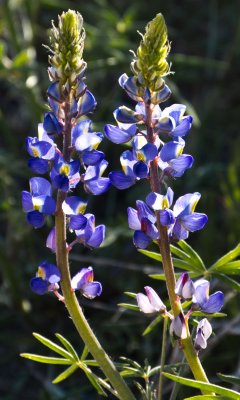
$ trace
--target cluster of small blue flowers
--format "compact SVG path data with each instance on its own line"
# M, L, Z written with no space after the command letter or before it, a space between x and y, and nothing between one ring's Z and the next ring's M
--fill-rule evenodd
M144 89L137 80L135 76L129 77L124 73L119 80L121 86L133 100L138 102L134 111L124 106L118 108L113 114L119 126L105 125L105 134L111 142L120 144L132 141L132 150L127 150L123 152L120 159L123 171L114 171L109 174L110 181L117 189L127 189L141 179L150 179L152 161L157 162L159 191L161 185L166 177L181 177L187 169L193 165L193 156L186 154L182 154L185 144L183 138L191 128L192 122L192 116L184 116L186 107L178 103L161 110L158 103L167 100L170 94L170 89L165 84L153 99L148 88ZM187 194L177 199L172 211L170 208L173 202L174 193L169 186L166 195L162 195L156 192L151 192L147 197L145 202L138 200L136 204L137 209L128 207L128 219L129 227L135 231L133 241L136 247L145 249L151 241L159 238L159 234L155 225L156 221L155 211L160 211L160 223L168 228L169 240L176 241L187 238L190 232L202 229L207 221L207 216L202 213L195 213L195 208L200 198L200 193ZM146 107L151 107L151 121L146 120ZM151 126L152 134L150 138L146 130L146 125ZM171 139L166 142L166 138Z
M144 287L146 294L138 293L136 297L139 309L144 313L149 314L160 313L169 317L172 321L170 327L170 333L177 339L186 339L187 333L186 321L194 310L198 310L206 314L213 314L219 312L223 306L224 296L222 292L218 291L209 296L209 289L210 285L208 281L204 279L200 279L195 282L192 281L187 272L183 272L180 276L176 284L175 291L180 300L187 301L191 301L191 307L185 316L181 313L174 318L167 311L166 307L156 292L150 287ZM212 332L212 327L208 320L205 318L198 322L194 344L197 351L207 348L207 341Z
M23 209L26 214L27 222L35 228L41 228L44 224L46 216L56 214L56 201L53 195L60 190L66 198L62 203L62 210L67 218L69 232L75 232L76 238L68 247L69 252L75 243L80 243L90 248L98 248L105 239L105 225L95 226L95 215L88 213L84 215L88 202L71 193L81 183L86 193L96 195L103 193L111 186L110 178L101 176L109 163L104 159L104 153L97 149L103 138L103 134L92 130L92 121L81 117L92 111L96 105L95 98L85 85L83 77L87 64L83 63L82 69L75 79L74 95L68 91L67 85L63 87L56 69L52 66L48 69L51 83L47 91L49 107L51 111L45 113L43 123L38 124L38 137L28 137L25 142L30 157L28 165L34 174L49 175L50 181L44 177L31 177L30 182L30 191L22 191L22 203ZM44 262L38 267L37 276L31 280L31 289L40 295L50 291L55 292L59 289L60 271L55 265ZM101 294L101 284L93 281L93 272L91 267L81 270L72 280L72 288L80 290L83 295L89 298L93 298ZM47 247L56 253L56 229L54 226L47 239ZM62 145L69 130L69 124L71 137L69 141L68 160L64 155ZM66 101L68 108L66 112Z

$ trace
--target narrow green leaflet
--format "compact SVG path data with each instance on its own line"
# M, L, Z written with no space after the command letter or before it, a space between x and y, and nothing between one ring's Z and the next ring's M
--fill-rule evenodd
M200 311L195 311L191 313L191 316L197 317L201 317L216 318L226 317L227 315L227 314L219 312L217 313L212 314L206 313L204 313Z
M197 269L201 271L205 271L206 269L206 268L203 261L199 255L188 243L183 240L182 240L178 242L179 247L186 253L188 254L192 262L196 268Z
M86 345L85 344L83 351L81 355L81 361L84 361L86 358L89 352L89 351Z
M69 341L64 337L61 334L57 333L55 335L59 340L71 354L76 361L79 361L79 358L77 353Z
M130 292L124 292L124 294L132 298L136 298L136 293Z
M223 274L213 272L215 273L213 274L219 278L219 279L232 288L238 291L239 293L240 291L240 283L239 283L233 279L229 277L228 276Z
M224 375L224 374L219 373L217 374L220 379L226 382L236 385L240 386L240 377L228 375Z
M76 361L75 360L72 355L72 354L67 351L55 343L51 341L43 336L37 333L33 333L33 336L47 347L66 358L71 359L74 361Z
M159 274L150 274L149 277L151 277L153 279L165 281L166 279L165 274L163 273ZM196 278L202 275L202 274L191 271L188 272L188 273L191 278ZM181 274L182 273L175 273L176 280L177 279L178 279Z
M139 311L139 307L136 305L125 303L119 303L118 306L121 307L132 310L137 311Z
M92 373L91 370L90 370L86 368L84 371L87 377L92 385L96 390L98 393L99 394L105 397L108 397L106 393L102 388L100 384L98 382L98 377L94 376L96 375Z
M142 335L144 336L150 333L160 322L162 320L162 316L158 315L147 327L144 331Z
M219 386L214 384L197 381L179 376L171 375L173 374L165 373L163 371L163 375L168 378L181 384L192 387L202 390L206 392L208 391L211 392L227 397L228 399L232 399L239 400L239 398L240 394L235 391Z
M234 261L226 263L226 264L215 267L214 270L228 274L240 274L240 260L236 260L238 261Z
M66 379L75 372L75 370L79 368L77 364L73 364L75 365L72 365L56 377L52 382L54 384L60 383L62 381Z
M191 263L188 262L184 260L177 258L173 258L173 263L175 267L180 268L184 270L191 270L198 271L199 273L199 268L197 268ZM162 256L158 253L146 250L142 250L142 249L137 251L145 255L150 258L154 259L157 261L162 262Z
M215 263L210 267L210 270L214 270L217 269L225 264L226 264L232 261L237 258L240 254L240 242L235 248L222 257Z
M191 257L189 255L179 248L173 245L170 245L170 247L172 254L173 254L186 261L189 262L191 261Z
M72 360L62 358L54 357L43 356L34 354L25 353L21 353L20 356L27 359L41 363L52 364L70 365L73 363Z
M200 396L195 396L184 399L185 400L229 400L229 398L221 396L217 396L205 395L198 395Z

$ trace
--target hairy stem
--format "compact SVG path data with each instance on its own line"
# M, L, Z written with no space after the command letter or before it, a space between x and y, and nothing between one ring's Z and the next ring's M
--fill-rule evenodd
M160 223L160 212L156 211L157 224L157 228L159 232L159 238L158 243L162 259L162 264L166 279L166 284L169 298L174 317L176 317L182 310L181 303L178 297L175 293L175 285L176 283L174 271L167 228ZM208 379L202 366L199 358L194 348L190 334L187 328L188 334L187 338L181 340L181 347L191 370L196 380L199 380L204 382L208 382ZM157 156L150 164L150 182L151 190L160 194L161 188L162 178L159 173ZM146 117L147 139L149 143L154 143L155 139L152 123L152 104L145 104Z
M57 208L55 220L56 230L56 254L57 264L61 272L61 287L65 302L66 307L73 322L79 334L89 350L111 384L118 394L119 399L124 400L135 400L134 396L119 373L111 360L102 347L92 330L85 317L74 292L71 288L71 280L66 242L66 218L62 210L62 204L65 199L67 194L58 189L57 202ZM66 161L69 162L71 155L71 119L69 116L70 104L67 100L64 107L65 117L65 125L63 147L63 155Z

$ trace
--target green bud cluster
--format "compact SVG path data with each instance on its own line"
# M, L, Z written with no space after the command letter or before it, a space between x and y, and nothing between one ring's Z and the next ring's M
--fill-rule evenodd
M142 40L132 63L131 64L131 68L139 83L144 86L149 88L152 92L156 92L164 86L164 81L162 78L170 73L170 67L166 59L170 50L170 45L168 40L167 29L163 16L159 12L154 19L147 24L144 35L142 35Z
M83 52L85 35L85 31L83 27L83 19L80 13L70 10L63 12L58 18L58 27L55 26L53 22L51 31L50 42L51 47L50 50L52 54L49 57L49 62L52 68L49 69L50 80L59 80L61 85L67 90L71 90L76 84L77 78L85 68L86 64L83 60L82 56Z

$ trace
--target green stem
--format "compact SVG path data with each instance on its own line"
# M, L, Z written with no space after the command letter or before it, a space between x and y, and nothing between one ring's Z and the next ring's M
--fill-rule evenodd
M165 362L166 356L167 335L168 319L169 318L164 318L163 321L163 334L162 339L161 358L161 365L158 390L158 395L157 400L162 400L163 392L163 387L164 375L162 374L164 371Z
M174 269L170 248L170 246L167 228L160 223L160 211L156 212L157 226L159 233L159 237L158 243L162 259L162 264L166 279L166 284L170 302L174 317L178 316L182 312L181 301L175 293L175 285L176 283ZM188 335L186 339L181 339L181 347L191 370L196 380L199 380L205 382L209 382L198 356L194 348L187 325ZM161 190L162 176L159 175L158 160L156 157L150 164L150 182L151 190L160 194ZM145 104L146 117L147 139L149 143L154 143L155 139L152 123L152 104Z
M74 292L71 288L71 280L66 242L66 218L62 210L62 204L65 199L67 194L59 190L57 197L57 209L55 218L56 232L56 254L57 264L61 272L61 287L65 302L66 307L73 322L80 336L115 390L121 400L135 400L134 396L111 360L102 347L92 330L85 317ZM64 108L65 114L65 125L63 149L63 155L67 163L70 159L71 155L71 119L68 117L70 108L69 101L66 101Z

